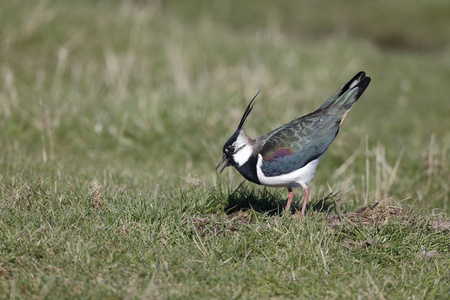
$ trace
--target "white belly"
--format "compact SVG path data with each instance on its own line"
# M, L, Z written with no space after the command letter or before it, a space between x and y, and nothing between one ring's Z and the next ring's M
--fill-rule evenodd
M301 186L305 187L313 178L317 167L320 160L324 154L323 154L318 158L310 162L306 165L300 169L293 171L289 173L277 176L265 176L261 169L263 161L262 155L258 155L257 167L256 167L258 179L262 185L270 186L275 187L292 187Z

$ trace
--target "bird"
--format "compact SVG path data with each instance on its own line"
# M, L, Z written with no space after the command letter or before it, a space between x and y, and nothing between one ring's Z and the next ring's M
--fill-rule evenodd
M288 191L288 198L284 213L288 212L294 197L293 188L301 186L304 192L304 196L300 219L303 221L310 192L308 185L313 178L317 167L330 145L337 135L344 120L353 106L369 85L371 80L363 70L339 89L316 110L302 117L293 120L277 128L270 132L255 139L250 138L243 129L244 123L251 112L256 98L259 92L255 95L248 105L235 132L225 143L223 147L223 156L216 168L216 172L223 165L219 174L228 166L233 166L246 179L259 185L274 187L285 187Z

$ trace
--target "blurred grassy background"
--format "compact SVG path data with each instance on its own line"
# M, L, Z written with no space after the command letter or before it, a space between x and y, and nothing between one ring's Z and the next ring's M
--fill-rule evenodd
M17 0L0 3L0 297L47 298L237 298L294 297L340 299L357 295L363 298L448 298L449 233L430 229L431 219L442 212L449 212L450 88L450 1L445 0L423 1L268 1L119 1ZM336 90L362 69L372 78L372 83L349 115L321 164L312 183L311 207L324 199L331 210L335 199L344 213L389 197L415 205L410 224L394 218L387 223L334 229L326 225L326 213L309 208L307 222L301 224L295 215L273 216L257 207L283 207L287 193L281 189L264 190L251 183L235 191L244 178L230 168L218 178L214 169L222 154L222 146L235 129L250 98L261 90L245 128L253 138L319 107ZM255 209L225 214L227 205L244 207L247 200ZM434 253L439 256L427 260L423 254ZM336 192L328 199L330 189Z
M324 187L328 183L352 199L370 198L374 200L388 194L398 199L410 198L448 211L449 178L448 159L450 140L450 105L448 99L450 92L450 5L448 1L379 1L375 2L341 1L261 1L257 3L233 1L84 1L7 1L0 8L0 51L1 83L0 88L1 172L40 169L46 174L73 175L88 180L109 176L132 185L173 184L194 179L203 182L216 178L214 167L220 158L222 145L233 131L247 103L257 90L261 90L254 111L246 125L249 134L255 137L316 108L339 87L361 69L374 79L369 88L351 114L318 170L314 185ZM334 173L352 154L356 153L343 172ZM236 171L228 173L232 180L241 180ZM400 156L398 171L393 167ZM368 139L368 150L365 144L365 135Z

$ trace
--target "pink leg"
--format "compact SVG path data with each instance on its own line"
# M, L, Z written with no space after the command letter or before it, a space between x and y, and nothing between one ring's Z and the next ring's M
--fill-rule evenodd
M303 186L304 190L304 199L302 207L302 222L304 219L306 209L306 205L308 200L310 191L308 187L305 186L307 185Z
M288 197L288 201L286 206L284 212L288 212L291 204L293 200L294 196L294 194L292 190L293 189L289 187L287 188L289 192Z

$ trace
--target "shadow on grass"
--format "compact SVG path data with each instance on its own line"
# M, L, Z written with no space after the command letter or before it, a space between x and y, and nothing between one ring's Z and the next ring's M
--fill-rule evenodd
M287 200L287 195L285 195L283 187L273 192L265 188L261 189L252 189L248 187L244 187L242 183L236 189L227 196L228 204L225 208L226 214L232 214L238 211L245 211L251 209L258 212L266 213L271 216L274 215L280 215L283 213ZM318 212L326 212L334 207L334 201L333 197L337 194L331 193L330 194L321 196L317 201L307 203L307 211L311 209ZM301 206L303 202L303 191L297 188L296 195L302 195L300 196L296 196L290 208L291 213L296 213L301 211Z

